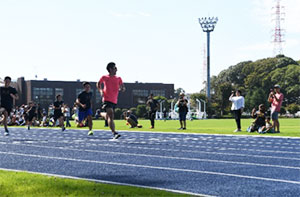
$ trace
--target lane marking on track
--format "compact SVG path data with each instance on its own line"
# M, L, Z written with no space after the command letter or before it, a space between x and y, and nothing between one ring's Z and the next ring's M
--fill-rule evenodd
M118 182L107 181L103 180L91 179L78 177L62 175L56 174L44 173L29 171L18 170L12 169L0 168L0 170L6 171L17 172L23 172L32 174L36 174L41 175L54 177L68 179L80 180L94 182L106 184L117 185L123 186L140 187L138 188L152 189L170 192L189 195L205 197L214 197L209 195L204 194L188 192L180 190L176 190L164 188L154 187L146 186L142 185L130 184Z
M300 139L300 137L286 136L273 136L267 135L269 136L257 135L247 135L243 134L239 135L229 134L220 134L200 133L189 133L179 132L181 133L175 132L153 131L140 131L122 130L118 130L118 132L122 132L142 134L162 134L181 135L196 135L206 137L230 137L244 139L256 138L267 139L289 139L293 140L296 139ZM74 133L78 134L79 132L83 133L84 132L88 132L88 129L67 129L64 133L70 133L74 134ZM50 131L48 130L53 130L59 133L62 133L60 128L44 128L34 127L36 128L30 130L42 130L46 132ZM94 132L104 132L111 133L111 131L109 130L105 130L95 129ZM26 128L14 127L9 127L15 130L23 130Z
M0 151L0 154L10 155L26 157L30 157L44 159L48 159L59 160L76 162L91 163L107 165L112 165L130 167L139 168L143 168L160 170L175 171L193 173L206 174L222 176L233 177L249 179L260 180L267 181L284 183L295 184L300 185L300 181L295 181L280 179L267 178L263 177L250 176L234 174L229 173L225 173L209 171L194 170L186 169L175 168L165 167L153 166L143 165L131 164L127 163L107 162L90 160L76 159L71 158L55 157L46 156L30 154L25 154L9 152L4 152Z
M267 153L289 154L300 154L300 152L283 151L275 150L262 150L258 149L242 148L232 148L228 147L212 146L204 146L206 145L198 146L178 145L172 145L181 149L178 151L186 152L205 153L218 154L231 155L242 156L259 157L286 159L298 160L298 158L286 157L265 156L249 154L229 153L219 153L211 151L210 152L204 151L199 151L183 150L182 147L189 148L194 148L192 149L199 148L209 149L226 150L241 151ZM71 145L78 144L82 144L92 146L108 146L113 147L116 145L109 143L111 144L104 144L101 142L107 142L107 140L103 141L104 140L98 140L94 139L90 140L77 139L72 141L62 140L57 141L49 140L43 140L42 142L45 143L56 143L73 144ZM143 149L156 150L154 149L161 150L172 151L177 149L152 148L146 147L132 146L132 144L139 144L138 142L134 143L130 143L127 145L119 145L122 144L128 144L129 143L119 141L118 142L118 147L132 148ZM17 140L24 141L25 139L11 138L14 140ZM39 141L35 139L34 138L35 142L40 142L40 141ZM27 140L34 140L32 139L26 139ZM90 141L94 142L92 143L88 142ZM1 143L6 143L4 142L0 142ZM100 142L100 145L99 143L95 142Z
M70 147L57 147L36 145L24 144L12 144L14 145L31 147L40 148L51 149L55 149L73 151L89 152L94 153L99 153L108 154L113 155L111 154L118 155L132 156L141 157L147 157L167 159L181 160L194 161L210 162L215 163L226 163L242 165L259 166L266 167L270 167L288 169L293 169L300 170L300 165L299 167L293 166L265 164L263 163L238 162L236 161L217 160L209 159L204 159L189 157L183 157L165 156L149 154L129 153L114 152L108 151L95 150L87 149L81 149ZM275 159L273 158L279 159L300 160L300 158L273 157L271 156L268 157L262 156L262 158L270 158ZM243 156L247 157L252 155L235 154L234 156L238 155L239 156ZM233 156L231 155L233 154L228 154L216 153L214 154L229 155ZM160 148L160 151L169 151L168 149L164 150ZM211 154L211 152L205 152L206 155L206 153ZM180 151L179 149L178 152Z

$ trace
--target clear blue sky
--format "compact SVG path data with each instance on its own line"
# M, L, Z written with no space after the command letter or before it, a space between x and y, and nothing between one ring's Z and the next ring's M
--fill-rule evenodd
M271 57L273 53L271 41L271 30L274 25L271 21L272 6L273 0L156 0L0 0L0 52L1 78L8 75L15 79L23 75L27 79L35 79L36 74L38 79L48 78L48 80L79 80L98 81L101 76L107 73L105 69L107 63L111 61L117 62L118 74L126 82L151 82L174 83L176 88L180 87L190 93L197 92L202 88L203 74L203 52L206 35L202 30L198 22L198 17L213 16L220 17L215 29L211 36L211 74L216 75L223 70L242 61L250 60L254 61L261 58ZM300 41L300 11L300 0L283 0L282 3L285 7L285 22L282 27L286 29L285 43L282 48L285 55L299 61Z

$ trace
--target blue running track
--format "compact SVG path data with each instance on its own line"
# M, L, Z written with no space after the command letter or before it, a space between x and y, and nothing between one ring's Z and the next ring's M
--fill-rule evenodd
M289 196L293 197L300 196L300 138L287 138L265 137L218 135L186 134L120 131L121 138L115 141L109 140L113 137L110 131L94 131L94 136L87 136L87 130L68 130L64 132L56 129L34 129L28 130L24 128L10 128L10 136L4 136L2 128L0 134L0 169L18 170L79 178L110 183L130 185L176 191L190 194L214 196Z

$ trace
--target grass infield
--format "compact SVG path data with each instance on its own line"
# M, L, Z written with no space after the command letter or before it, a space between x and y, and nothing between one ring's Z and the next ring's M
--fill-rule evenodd
M160 120L155 120L155 129L150 129L150 120L139 120L139 124L143 125L143 128L129 128L129 127L124 120L115 120L116 130L142 131L163 132L174 132L195 133L218 134L249 135L272 136L279 136L300 137L300 119L280 119L280 133L269 133L265 134L251 133L246 132L246 130L253 120L254 119L242 119L241 122L242 128L242 132L233 133L236 128L235 119L208 119L206 120L192 120L194 121L187 120L187 130L178 130L180 124L178 120L166 120L168 121ZM98 130L109 130L109 128L104 126L104 120L97 120L93 122L93 129ZM82 129L88 129L86 126ZM75 129L77 127L71 126Z
M116 197L133 196L131 197L138 196L189 196L187 195L157 190L125 186L97 183L89 181L60 178L42 175L28 173L22 172L16 172L4 171L0 170L0 196L7 197L13 197L20 196L24 197L35 196L51 197L56 196L101 196L109 197L111 196Z
M59 178L22 172L0 171L0 196L183 196L185 195L163 191L140 188L124 186L104 184L81 180L76 180ZM300 137L300 119L280 119L280 123L281 133L271 134L267 134L249 133L245 131L253 120L251 119L242 119L242 132L234 133L235 125L234 119L209 119L207 120L199 120L187 121L187 130L183 131L187 133L226 134L243 135L277 136ZM150 120L139 120L139 123L143 125L143 128L129 128L129 127L124 120L116 120L115 122L117 130L141 131L164 132L183 132L182 130L178 130L180 125L178 120L156 120L154 129L150 129ZM104 126L104 120L97 120L92 122L94 130L108 130L110 129ZM72 126L71 129L78 129L71 121ZM86 127L80 129L87 129Z

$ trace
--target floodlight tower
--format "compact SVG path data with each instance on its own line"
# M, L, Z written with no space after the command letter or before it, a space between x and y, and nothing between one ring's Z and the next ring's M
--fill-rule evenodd
M205 43L203 46L203 61L202 76L202 84L206 84L207 67L207 59L206 52Z
M207 34L207 80L206 85L207 83L207 89L206 94L209 101L210 99L210 31L211 33L214 29L218 20L218 18L216 17L201 17L203 18L199 18L199 22L202 28L203 32L206 32Z

